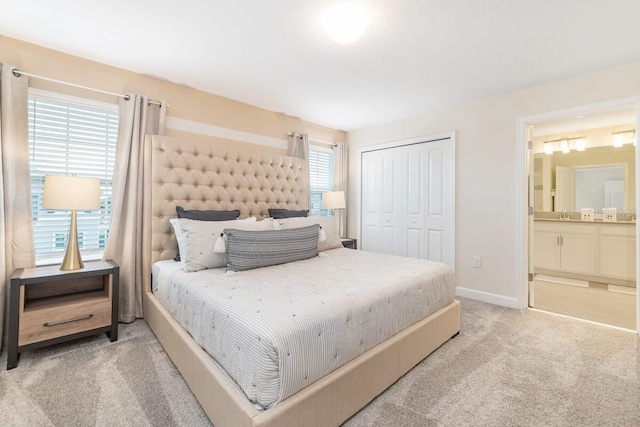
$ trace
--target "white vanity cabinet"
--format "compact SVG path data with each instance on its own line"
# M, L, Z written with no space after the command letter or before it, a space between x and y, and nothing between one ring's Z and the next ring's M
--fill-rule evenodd
M536 269L545 270L549 273L557 272L584 275L585 280L608 282L608 279L617 279L627 281L635 281L636 275L636 229L634 223L619 223L535 220L534 229L534 263Z
M599 228L599 274L606 276L629 280L635 280L636 276L636 231L635 224L614 225L612 224L601 224Z
M547 231L545 227L539 227L537 222L534 231L534 259L535 267L538 268L557 270L561 270L561 257L560 234L558 230L552 229Z
M596 248L597 238L594 224L588 224L548 221L536 221L534 229L534 261L537 268L583 274L596 274Z

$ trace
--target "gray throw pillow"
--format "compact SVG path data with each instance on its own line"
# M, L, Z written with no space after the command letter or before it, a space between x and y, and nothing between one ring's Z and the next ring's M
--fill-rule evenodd
M315 224L307 227L283 230L251 231L232 229L225 229L223 233L227 236L226 251L229 261L226 268L233 271L240 271L280 264L311 258L317 255L319 226Z
M224 211L220 210L186 210L180 206L176 206L177 217L180 218L203 221L221 221L234 220L238 218L240 214L239 210Z
M299 210L277 209L268 209L269 216L275 219L287 218L298 217L307 217L310 210Z

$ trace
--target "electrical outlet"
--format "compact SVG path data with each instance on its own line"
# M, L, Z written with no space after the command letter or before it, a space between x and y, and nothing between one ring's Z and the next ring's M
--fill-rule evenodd
M481 268L482 266L482 258L479 256L475 256L474 255L472 264L474 268Z

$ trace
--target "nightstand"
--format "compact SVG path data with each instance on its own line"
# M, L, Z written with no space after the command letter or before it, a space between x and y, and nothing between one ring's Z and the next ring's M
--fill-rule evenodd
M345 248L353 249L357 249L357 239L353 238L341 238L342 243Z
M17 367L19 353L25 351L105 332L112 342L118 339L118 307L119 267L114 261L109 261L87 262L83 269L72 271L60 271L59 265L16 270L11 277L9 289L8 326L8 349L7 370Z

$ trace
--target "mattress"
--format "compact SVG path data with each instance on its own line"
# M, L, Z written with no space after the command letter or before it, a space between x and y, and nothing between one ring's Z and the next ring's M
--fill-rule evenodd
M239 387L250 401L266 409L283 400L380 343L452 302L455 294L455 278L451 269L444 264L421 260L340 248L326 251L311 259L235 273L222 268L186 273L173 261L161 261L153 265L153 292L168 311L206 352L210 355Z

